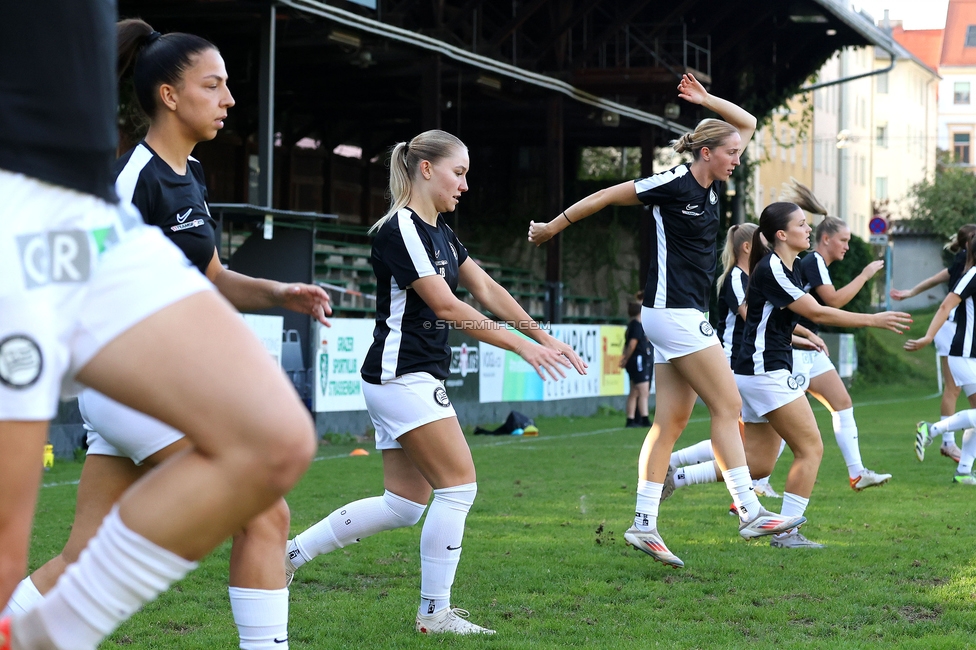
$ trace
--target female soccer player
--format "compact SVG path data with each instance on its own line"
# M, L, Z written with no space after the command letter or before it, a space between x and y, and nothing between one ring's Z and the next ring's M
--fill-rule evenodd
M965 269L967 249L972 238L976 233L976 224L967 224L962 226L946 245L945 249L955 254L950 267L919 283L910 290L891 289L890 296L895 300L904 300L945 282L951 292L957 284ZM954 309L935 336L933 341L939 358L943 381L943 391L940 407L943 420L954 414L960 391L953 378L948 363L949 351L956 329ZM943 439L940 449L941 454L959 463L961 451L955 443L955 431L947 430L943 434ZM921 463L924 459L926 445L931 443L931 438L925 440L916 433L915 446L916 456Z
M794 371L802 387L831 411L835 438L847 466L850 487L857 492L886 483L891 478L890 474L878 473L864 467L860 454L857 425L855 421L851 397L830 360L823 351L794 350ZM883 261L877 260L868 264L850 283L840 288L835 288L827 268L834 262L843 260L849 248L850 230L842 220L826 215L826 211L809 190L801 184L794 183L797 204L803 209L814 214L824 215L815 232L814 250L800 261L805 289L821 304L839 309L846 305L877 272L883 268ZM819 332L819 325L801 317L800 323L815 334Z
M451 606L451 589L460 557L465 520L477 492L475 468L455 412L442 383L447 378L451 353L447 342L448 326L464 330L477 339L517 353L534 367L542 378L565 376L561 366L571 366L584 375L586 365L570 347L545 333L513 298L472 260L441 214L453 212L467 186L468 150L458 138L443 131L432 129L394 147L390 165L391 210L373 226L372 265L378 282L375 337L362 368L364 398L376 432L376 446L383 454L385 494L347 504L290 541L285 563L289 575L315 557L382 531L417 524L434 492L421 535L421 590L415 630L422 633L493 634L492 630L467 622L467 611ZM516 324L518 330L539 345L508 331L504 325L490 320L454 295L459 283L497 317Z
M802 210L793 203L777 202L763 209L752 245L746 322L735 368L735 379L743 401L743 418L746 429L746 450L750 468L756 475L769 476L780 450L781 440L786 440L794 455L784 492L782 516L803 517L811 494L822 456L822 440L811 408L794 376L792 340L795 325L801 316L817 323L853 327L873 326L901 332L911 320L905 313L855 314L822 305L803 290L797 254L809 248L810 229ZM820 547L794 529L771 538L771 545L778 547ZM762 242L763 236L770 245L768 253Z
M198 37L177 32L162 36L142 20L126 20L118 24L120 73L131 80L151 125L145 139L116 163L116 189L122 201L137 206L147 223L158 226L238 309L255 309L279 306L314 315L323 322L328 296L320 287L253 279L222 268L217 252L214 223L209 214L204 174L200 163L188 155L199 142L217 135L214 117L222 118L235 103L225 84L215 93L209 87L215 77L226 77L223 62L214 45ZM88 433L88 455L79 486L78 505L71 535L62 553L21 582L11 601L11 613L24 613L52 588L68 564L73 563L121 494L147 471L191 445L178 431L89 389L78 397ZM230 600L244 649L275 646L287 648L288 594L280 559L288 537L289 513L283 498L249 524L234 538L230 574ZM126 63L135 68L130 76Z
M935 314L926 334L923 338L907 341L904 347L910 351L920 350L933 341L951 313L955 311L956 329L948 353L948 365L955 383L965 392L972 408L957 413L936 423L920 422L916 428L917 445L924 448L934 436L943 434L947 431L965 430L959 463L953 479L954 484L976 485L976 476L973 472L973 463L976 456L976 358L976 320L974 308L974 297L976 289L976 246L968 245L964 274L944 300Z
M648 397L653 365L653 350L640 323L642 292L638 292L638 301L628 303L628 315L631 319L627 326L625 337L625 347L619 366L626 369L630 380L630 391L626 402L627 428L650 426L648 415Z
M737 425L741 404L727 359L705 315L716 264L715 246L719 222L719 196L739 161L740 154L754 133L756 121L752 115L728 101L710 95L692 75L686 73L678 85L679 97L714 111L728 121L707 119L671 144L677 153L692 152L694 160L662 173L603 189L577 202L548 223L530 223L529 241L539 246L578 220L589 216L610 205L649 205L654 219L651 246L652 257L643 302L642 325L655 350L656 400L655 419L640 452L636 515L633 526L625 533L625 540L658 561L680 568L684 563L667 549L657 529L658 510L674 444L687 424L697 397L701 396L711 414L711 442L741 520L740 533L745 539L790 530L804 521L803 517L784 518L763 509L754 492Z
M16 3L6 8L0 27L0 50L5 60L20 59L24 66L0 66L0 113L0 210L6 226L0 237L0 402L0 571L3 602L26 568L27 540L39 472L37 462L63 379L68 389L77 381L183 431L194 445L143 478L123 495L77 562L70 567L44 601L25 614L0 622L0 644L23 650L91 650L121 622L195 567L194 563L278 501L299 479L315 452L314 428L306 410L256 337L157 228L148 228L133 209L118 205L110 179L116 136L114 3L73 0L69 2ZM221 88L227 75L211 80Z

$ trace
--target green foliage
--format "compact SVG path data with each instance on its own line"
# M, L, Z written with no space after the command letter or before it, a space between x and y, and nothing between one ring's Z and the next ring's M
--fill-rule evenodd
M969 223L976 223L976 176L965 168L953 165L942 151L933 181L925 180L913 186L909 191L910 211L913 216L905 221L910 225L921 230L926 230L948 238L957 232L960 226Z
M587 180L621 181L641 177L641 147L584 147L581 152L578 179Z

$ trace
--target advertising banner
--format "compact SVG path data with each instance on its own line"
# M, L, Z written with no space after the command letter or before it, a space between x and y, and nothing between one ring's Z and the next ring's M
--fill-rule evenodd
M452 355L450 365L450 374L445 383L447 392L452 402L477 402L479 398L480 356L479 342L461 331L452 329L449 333L448 341L451 348Z
M271 355L277 365L281 366L282 350L283 317L275 315L241 314L243 320L262 343Z
M366 409L362 393L360 370L372 340L374 321L370 319L331 319L332 327L318 326L318 346L313 367L314 375L314 408L315 412L332 411L357 411Z
M624 395L629 393L629 379L625 369L620 367L620 362L623 356L625 345L626 326L602 325L600 331L602 367L600 378L600 395Z

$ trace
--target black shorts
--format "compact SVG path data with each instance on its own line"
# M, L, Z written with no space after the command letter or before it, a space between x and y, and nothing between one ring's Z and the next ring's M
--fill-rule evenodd
M650 361L642 355L636 355L627 362L626 368L631 384L635 384L647 382L651 380L653 365Z

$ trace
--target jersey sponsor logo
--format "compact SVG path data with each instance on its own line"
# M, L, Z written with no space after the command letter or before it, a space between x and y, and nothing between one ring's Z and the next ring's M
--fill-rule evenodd
M703 320L700 324L699 328L701 332L704 336L712 336L714 333L714 329L708 321Z
M696 217L701 216L704 214L704 210L697 212L690 210L686 208L686 209L681 210L682 214L684 214L688 216L692 216Z
M177 214L176 217L178 223L184 223L188 217L189 217L193 210L191 206L183 215Z
M96 256L101 254L119 242L119 237L114 226L87 231L80 230L54 231L21 235L16 237L20 257L22 273L26 288L31 289L54 283L69 283L84 282L89 279L92 265L93 249Z
M717 195L714 190L715 189L710 189L709 194L709 202L713 205L717 203L718 199Z
M176 232L192 228L201 226L205 223L203 219L196 219L192 221L172 226L170 227L171 231Z
M22 334L15 334L3 339L0 343L0 383L12 389L24 389L29 387L37 381L43 369L43 358L39 345L31 338Z
M796 390L799 388L799 384L796 378L790 375L787 379L787 386L792 390Z
M443 386L439 386L434 389L433 395L434 401L439 405L446 408L451 405L449 398L445 389Z

